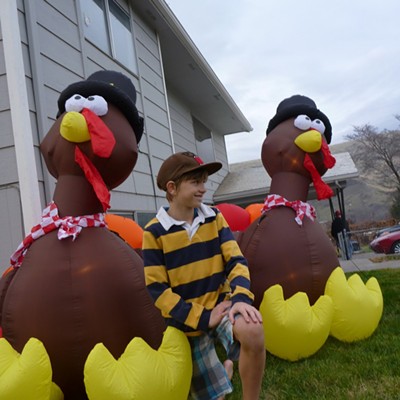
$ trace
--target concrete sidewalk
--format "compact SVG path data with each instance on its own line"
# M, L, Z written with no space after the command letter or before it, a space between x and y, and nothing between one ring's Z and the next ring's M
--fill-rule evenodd
M385 260L385 254L367 253L363 253L353 254L352 259L350 260L343 260L339 257L340 264L345 272L352 272L383 269L392 268L400 268L400 259L396 260ZM376 262L370 261L376 259L383 259L383 261Z

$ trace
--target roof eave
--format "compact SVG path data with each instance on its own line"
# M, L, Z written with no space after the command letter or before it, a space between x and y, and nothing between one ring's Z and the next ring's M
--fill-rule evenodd
M180 95L189 106L193 115L212 130L224 135L242 132L249 132L253 130L251 125L203 56L172 11L164 0L135 0L135 6L149 24L155 28L158 34L161 46L164 71L167 86Z

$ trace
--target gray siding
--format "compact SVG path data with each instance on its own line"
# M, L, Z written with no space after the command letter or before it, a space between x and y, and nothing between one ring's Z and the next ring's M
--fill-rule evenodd
M163 160L173 153L170 131L170 127L165 89L165 85L157 33L148 27L138 16L134 14L134 31L136 42L136 49L138 60L138 68L140 76L140 83L142 91L143 111L145 119L145 127L146 137L142 139L140 146L141 151L146 151L139 160L134 172L138 185L138 192L142 195L135 198L134 203L137 211L155 211L160 205L160 196L164 197L163 193L157 188L155 177Z
M0 187L0 209L2 210L0 214L1 239L0 244L0 277L4 270L8 268L10 264L10 257L21 241L23 235L22 214L19 189L17 184L4 187Z
M215 182L219 185L227 174L228 174L229 170L226 147L225 139L223 135L217 134L215 131L213 134L214 151L215 151L216 160L222 163L222 167L220 171L215 175Z
M16 167L8 164L10 156L10 149L13 152L12 147L14 143L12 131L12 127L8 94L2 37L0 28L0 124L1 128L0 133L0 166L1 170L0 193L0 226L2 239L0 242L0 274L9 266L9 257L13 250L14 245L20 241L23 232L22 223L22 217L20 209L20 202L19 189L17 184L9 185L5 182L10 179L4 179L3 175L13 175L13 172ZM15 155L13 154L13 162L15 163Z
M40 139L42 139L53 122L57 111L56 103L60 92L71 83L83 79L99 69L111 69L119 71L129 76L137 89L137 108L145 118L145 134L140 144L140 152L138 162L132 175L121 185L113 191L111 203L112 209L130 211L139 210L155 210L155 187L153 179L153 171L157 170L162 159L172 153L167 106L157 36L133 11L134 31L138 68L140 76L136 76L84 38L78 1L68 0L37 0L29 3L30 13L30 25L32 41L31 52L35 62L37 92L35 94L39 103L43 105L39 119ZM55 183L53 179L44 168L46 184L47 202L51 199ZM139 201L142 197L146 201Z
M197 153L195 136L194 132L192 114L190 109L173 92L169 91L168 96L169 105L174 142L176 152L185 151L189 151ZM212 133L215 159L223 164L222 169L209 177L207 184L207 192L204 199L206 203L212 203L212 198L214 193L228 172L228 167L224 137L215 132Z
M196 148L195 137L193 127L192 115L189 108L176 96L173 92L169 91L168 95L171 119L175 148L176 152L186 151L184 150L190 151L196 153Z
M72 0L65 1L59 0L37 0L33 1L25 1L25 5L27 17L27 25L29 44L29 56L31 60L32 76L32 97L37 108L34 127L37 131L38 143L42 140L53 123L57 112L57 100L60 92L72 82L82 79L84 75L80 34L77 22L76 2ZM55 180L51 177L42 160L37 173L43 177L43 183L45 187L45 197L42 204L43 208L51 200L55 185Z
M20 29L31 123L33 138L39 182L38 187L43 208L52 199L56 181L50 176L40 155L39 144L53 123L57 112L57 100L61 91L70 84L83 79L99 69L111 69L119 71L129 76L137 89L137 108L145 120L145 133L140 144L138 161L133 172L126 181L112 192L111 203L111 212L131 213L135 211L153 212L162 204L166 204L165 194L156 187L155 177L163 160L172 154L174 146L176 151L196 151L196 143L193 130L192 113L184 101L172 93L166 94L161 55L157 33L135 13L135 2L130 0L138 70L137 76L84 38L79 0L18 0ZM18 176L15 157L14 144L2 41L0 37L0 127L0 167L2 172L0 178L1 236L8 239L0 241L0 271L8 266L9 256L23 238L23 225L18 188ZM213 194L228 171L224 137L217 132L213 132L215 158L223 164L223 169L209 178L206 201L211 203Z

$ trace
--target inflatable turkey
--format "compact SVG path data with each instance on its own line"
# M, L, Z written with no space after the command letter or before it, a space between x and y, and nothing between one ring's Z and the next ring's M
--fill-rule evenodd
M255 306L260 306L265 290L275 284L280 284L283 289L284 297L288 298L298 292L306 292L311 305L323 294L326 282L331 273L339 264L335 249L330 240L316 219L315 210L307 201L310 184L313 183L319 199L329 198L333 193L329 186L324 183L321 177L328 169L334 167L335 161L328 148L332 133L330 121L316 106L312 99L300 95L295 95L282 101L278 106L276 116L269 122L266 139L263 144L261 156L263 164L271 179L270 193L265 202L262 216L251 224L239 239L240 246L249 263L252 285L252 290L255 295Z
M275 356L292 361L310 356L320 349L330 334L340 340L349 342L363 339L371 335L378 325L383 309L383 299L379 285L375 278L370 278L365 285L357 274L347 280L338 260L334 246L316 219L315 210L307 201L310 184L314 184L318 200L327 199L333 195L331 188L323 182L322 177L328 169L334 167L335 161L328 148L333 130L328 118L316 106L314 101L305 96L295 95L282 101L278 106L276 114L269 123L261 155L263 164L271 179L270 193L265 200L262 213L238 238L241 249L248 260L255 303L263 316L266 349Z
M112 71L98 71L85 80L70 85L61 94L58 101L59 114L40 146L48 170L57 180L53 200L44 211L41 223L35 226L11 258L13 268L0 282L0 307L3 336L19 354L30 338L36 338L42 342L50 358L54 381L61 389L66 400L87 399L83 376L84 365L89 353L97 343L103 343L115 359L120 357L131 340L136 337L143 338L152 348L157 349L161 343L165 324L159 312L155 307L145 287L142 260L128 244L106 228L104 213L109 207L110 190L121 184L132 172L138 157L138 146L143 130L143 119L139 117L136 107L136 90L129 78L120 73Z

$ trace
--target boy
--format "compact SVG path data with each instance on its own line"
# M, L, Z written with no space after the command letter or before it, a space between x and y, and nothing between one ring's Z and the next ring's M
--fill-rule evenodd
M164 161L158 174L157 183L160 189L166 191L169 207L161 207L155 218L148 223L144 231L143 250L146 284L157 306L165 317L167 324L178 328L185 332L192 348L193 372L191 395L194 400L224 399L225 394L232 392L231 378L233 371L233 360L239 359L239 373L241 378L244 400L259 400L265 361L264 337L261 314L251 304L254 297L250 290L249 271L245 260L223 216L217 209L208 207L202 203L207 177L220 169L222 165L217 162L206 164L193 153L186 152L175 154ZM219 340L227 350L228 359L222 364L217 356L214 345L215 339Z

